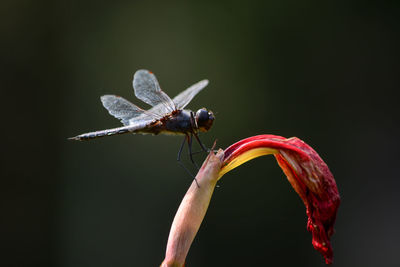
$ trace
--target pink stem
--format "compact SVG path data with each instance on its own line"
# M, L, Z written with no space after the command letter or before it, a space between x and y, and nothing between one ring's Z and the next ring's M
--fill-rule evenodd
M200 169L196 177L199 185L199 188L194 180L183 199L173 221L168 240L165 259L161 265L163 267L171 267L184 266L186 257L190 247L205 215L218 179L218 176L224 156L224 152L220 149L215 156L213 152L210 153Z

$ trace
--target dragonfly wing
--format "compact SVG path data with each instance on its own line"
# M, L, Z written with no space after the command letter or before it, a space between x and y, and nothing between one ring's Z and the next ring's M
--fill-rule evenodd
M144 110L138 107L127 100L121 97L113 95L105 95L101 97L101 101L103 105L108 111L111 115L120 120L124 125L128 125L130 120L137 117L141 116L145 119L156 119L151 114Z
M146 103L154 107L161 104L157 111L162 113L157 113L160 115L166 114L171 112L176 109L174 103L167 94L162 91L156 78L155 75L147 70L139 70L134 74L133 85L136 97Z
M203 80L191 86L182 92L173 99L173 103L174 102L177 109L182 109L190 103L190 102L194 97L196 95L204 88L208 85L208 80Z

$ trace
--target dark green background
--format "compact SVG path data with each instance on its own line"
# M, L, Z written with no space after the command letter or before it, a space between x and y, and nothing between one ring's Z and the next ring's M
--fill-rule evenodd
M133 73L140 68L150 69L156 74L163 89L172 96L205 77L211 82L189 105L193 110L204 106L216 112L216 120L212 130L200 138L209 146L218 138L218 147L224 148L243 138L264 133L299 137L315 148L328 165L335 176L342 199L332 242L335 256L334 266L394 266L399 263L400 239L399 122L399 1L248 1L202 1L188 3L179 1L2 1L0 10L2 149L0 220L0 266L158 266L163 259L170 226L177 208L191 181L175 160L181 137L121 135L88 142L71 142L65 138L84 132L120 126L119 122L108 114L99 101L102 94L118 94L147 108L134 97L131 82ZM311 246L311 236L306 230L306 209L271 156L252 161L224 176L215 192L207 214L187 258L187 266L324 266L323 258Z

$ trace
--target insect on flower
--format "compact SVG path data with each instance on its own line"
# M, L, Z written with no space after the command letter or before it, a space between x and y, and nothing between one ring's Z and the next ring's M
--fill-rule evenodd
M186 256L203 220L218 180L228 172L250 160L265 155L274 155L279 165L282 169L291 185L298 194L305 205L308 218L307 229L312 235L312 243L315 249L323 255L327 264L331 264L333 260L333 253L330 238L334 232L333 228L340 203L340 198L335 179L326 164L314 149L301 140L295 137L289 138L273 135L259 135L243 139L231 145L223 151L221 150L215 155L211 152L197 175L198 182L201 186L201 190L193 183L187 192L175 216L169 235L165 258L161 266L165 267L174 266L184 266Z

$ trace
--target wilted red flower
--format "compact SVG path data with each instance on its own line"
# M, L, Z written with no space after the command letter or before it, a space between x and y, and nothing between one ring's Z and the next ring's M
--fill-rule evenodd
M328 264L332 263L333 255L330 238L334 231L333 227L336 217L338 207L340 203L340 199L335 180L327 165L325 163L313 149L301 140L295 137L287 139L281 136L269 135L260 135L244 139L232 145L225 150L225 156L223 166L220 172L220 177L227 172L249 160L262 155L273 154L293 187L305 204L308 217L307 229L312 233L312 243L315 249L319 251L325 258L325 262Z
M312 241L314 248L324 256L327 264L332 263L333 255L329 237L334 233L333 227L340 199L335 181L328 167L315 151L301 140L295 137L287 139L283 137L271 135L260 135L241 140L227 148L223 153L220 149L216 156L211 152L196 177L200 188L194 181L185 196L174 219L168 240L166 256L161 266L183 266L191 244L199 228L208 207L216 183L225 173L254 158L269 154L273 154L293 187L305 204L308 217L307 229L312 233Z

